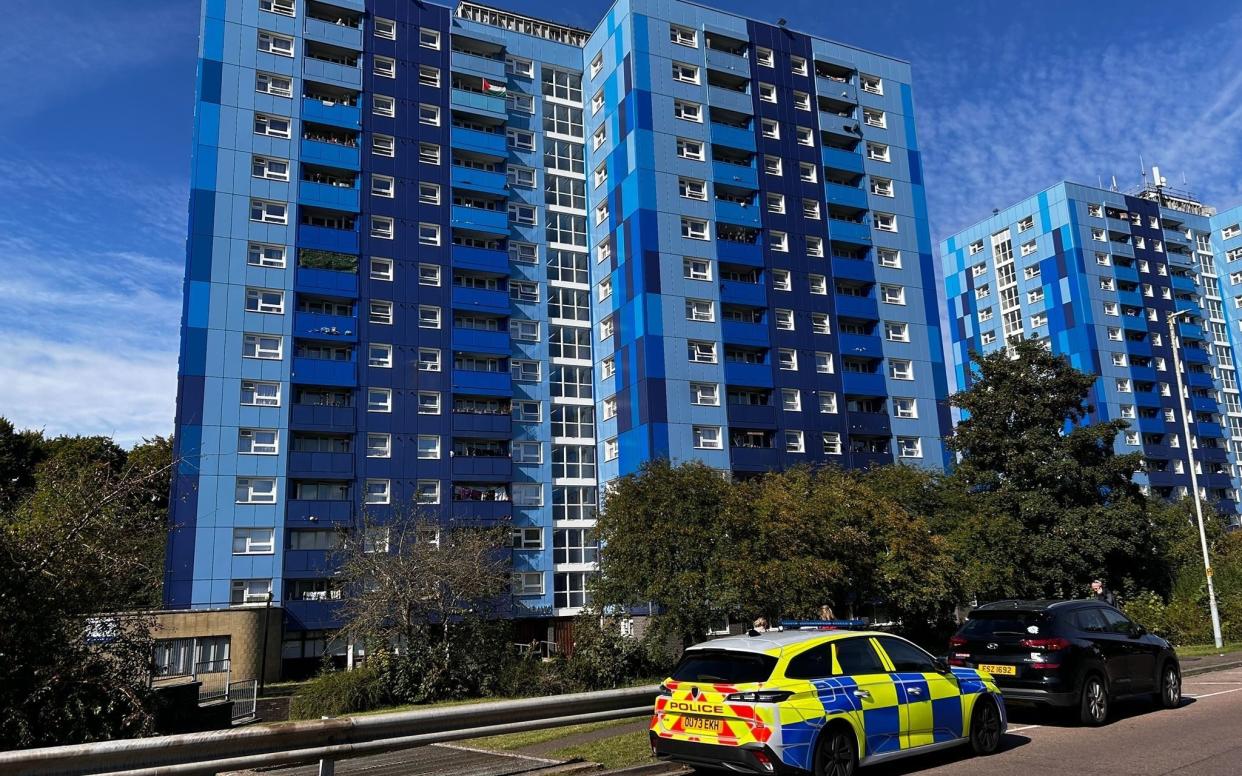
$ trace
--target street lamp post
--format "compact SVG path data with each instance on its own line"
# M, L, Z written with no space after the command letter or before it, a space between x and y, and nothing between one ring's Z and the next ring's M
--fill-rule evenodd
M1207 585L1214 641L1216 649L1222 648L1222 638L1220 620L1205 529L1197 478L1190 426L1183 385L1180 355L1180 342L1176 327L1178 317L1189 311L1174 311L1168 315L1168 320L1178 401L1181 410L1184 442L1186 447L1191 481L1191 485Z
M261 651L261 659L259 669L257 697L262 695L265 687L266 665L266 659L268 648L268 644L270 617L270 611L273 595L270 590L265 597L265 602L263 632Z

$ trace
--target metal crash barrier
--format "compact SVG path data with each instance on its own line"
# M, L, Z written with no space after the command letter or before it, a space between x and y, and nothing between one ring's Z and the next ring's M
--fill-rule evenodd
M651 715L659 685L631 688L372 715L258 725L229 730L0 752L0 774L7 776L119 774L130 776L172 776L176 774L208 774L241 769L319 762L320 776L332 776L335 760L463 739Z

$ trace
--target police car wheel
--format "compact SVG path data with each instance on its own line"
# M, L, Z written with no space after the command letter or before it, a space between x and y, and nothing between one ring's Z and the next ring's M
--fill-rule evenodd
M1002 736L1000 715L995 701L988 697L983 697L978 701L972 714L970 734L970 742L975 755L990 755L995 753L999 748Z
M854 776L858 766L858 756L856 742L852 731L839 726L828 729L821 738L818 753L815 772L816 776Z

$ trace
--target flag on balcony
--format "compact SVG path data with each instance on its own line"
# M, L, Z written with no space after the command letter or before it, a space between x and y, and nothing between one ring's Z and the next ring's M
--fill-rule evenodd
M486 79L482 79L482 86L484 94L500 97L504 97L507 93L507 87L503 85L491 82Z

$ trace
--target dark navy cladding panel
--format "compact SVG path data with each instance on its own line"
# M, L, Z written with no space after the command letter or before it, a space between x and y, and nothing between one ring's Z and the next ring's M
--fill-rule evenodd
M222 86L222 73L223 63L215 60L201 60L202 73L201 78L201 95L200 99L204 102L219 104L221 100Z

